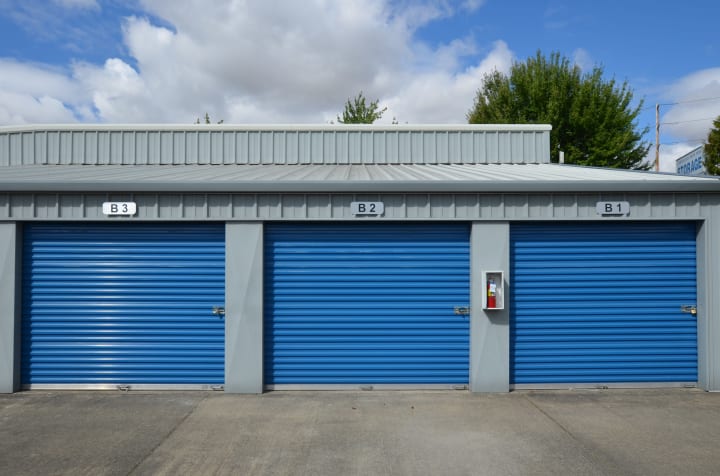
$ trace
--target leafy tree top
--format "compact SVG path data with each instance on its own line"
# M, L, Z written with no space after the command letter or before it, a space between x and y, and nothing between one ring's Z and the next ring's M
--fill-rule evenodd
M649 146L641 137L648 129L637 131L636 121L642 105L642 100L635 108L631 107L633 92L626 81L619 85L614 79L604 80L602 67L597 66L585 74L567 58L556 52L546 58L539 50L535 56L512 65L509 76L497 71L485 75L482 87L477 92L473 108L466 114L469 123L551 124L551 158L554 163L558 161L559 151L565 151L565 163L619 168L648 169L650 165L644 162Z
M713 175L720 175L720 115L713 122L713 126L708 135L707 141L704 147L704 163L708 174Z
M379 99L367 103L362 91L353 99L348 99L341 117L337 115L337 121L342 124L371 124L380 119L387 110L387 107L379 109Z

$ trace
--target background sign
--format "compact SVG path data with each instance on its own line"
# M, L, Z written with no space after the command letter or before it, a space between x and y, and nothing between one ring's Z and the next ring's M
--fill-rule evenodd
M701 145L676 160L676 173L680 175L707 175L704 163L704 147Z

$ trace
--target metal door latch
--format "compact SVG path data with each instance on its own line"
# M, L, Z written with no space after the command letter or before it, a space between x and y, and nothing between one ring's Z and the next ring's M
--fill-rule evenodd
M223 317L225 314L225 308L220 306L213 306L212 311L213 315L218 315L216 316Z
M696 316L697 314L697 307L694 305L681 305L681 311L684 313L690 313L691 315Z
M469 315L470 313L470 308L467 306L455 306L454 309L454 314L459 315Z

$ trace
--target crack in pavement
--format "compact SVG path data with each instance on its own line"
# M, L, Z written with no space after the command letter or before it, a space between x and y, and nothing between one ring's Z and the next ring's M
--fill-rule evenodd
M187 413L169 430L167 434L143 456L139 459L137 463L128 471L127 475L129 476L136 472L141 465L166 441L170 438L185 421L195 412L199 405L207 399L209 395L203 395Z
M628 474L639 474L629 470L621 465L613 458L605 452L592 445L576 436L570 429L559 421L532 399L528 393L522 396L547 419L560 429L582 448L589 460L596 464L598 470L609 475Z

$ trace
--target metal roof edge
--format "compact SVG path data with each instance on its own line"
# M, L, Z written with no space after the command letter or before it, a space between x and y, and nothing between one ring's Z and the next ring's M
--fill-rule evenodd
M674 172L666 171L647 170L637 169L630 169L596 166L592 166L577 164L569 164L565 163L561 164L557 163L547 163L545 164L527 164L530 165L535 165L550 166L560 168L591 170L598 170L608 172L616 172L626 174L638 174L636 175L651 174L657 176L679 177L691 179L713 179L718 180L720 177L716 176L700 176L680 175Z
M284 132L358 131L385 132L392 131L455 132L543 132L552 130L552 125L542 124L418 124L414 125L406 124L303 124L92 124L83 123L79 124L41 124L10 126L0 126L0 133L73 131L82 132L107 131L139 131L143 132L164 131L213 131Z
M85 193L108 192L149 193L176 193L181 192L204 193L403 193L571 193L596 192L619 193L650 192L720 192L720 181L685 182L671 181L626 181L622 182L578 181L569 182L561 181L518 181L506 182L451 181L445 182L407 181L381 182L365 181L346 182L342 181L244 181L227 182L197 181L179 183L162 181L105 183L91 182L75 182L51 183L38 181L34 182L14 183L0 182L0 192L51 193L74 192Z

